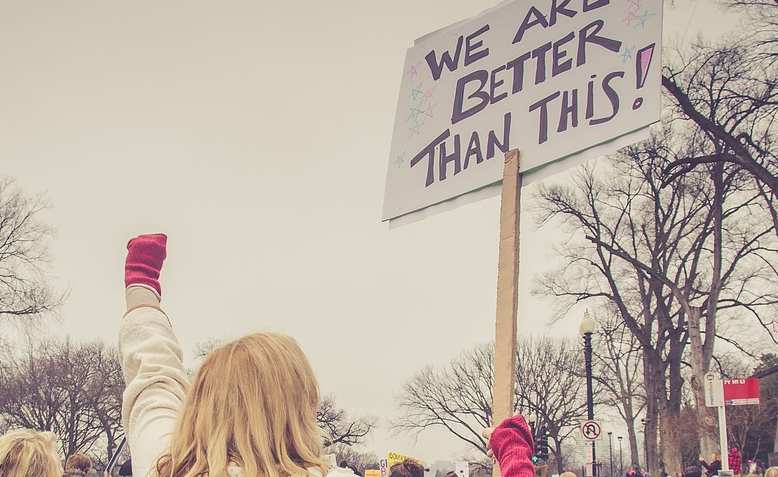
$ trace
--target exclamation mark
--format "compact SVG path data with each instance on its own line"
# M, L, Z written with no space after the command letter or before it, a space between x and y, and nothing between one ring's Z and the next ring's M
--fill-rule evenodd
M645 84L650 66L652 61L655 44L654 42L638 51L636 57L636 89L641 89ZM643 97L638 97L633 101L632 109L635 110L641 107L643 103Z

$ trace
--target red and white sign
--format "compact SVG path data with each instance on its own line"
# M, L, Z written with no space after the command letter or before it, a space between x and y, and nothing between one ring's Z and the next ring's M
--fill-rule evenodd
M600 423L592 420L589 420L582 423L580 427L581 433L584 439L588 441L595 441L601 436L602 430Z
M758 378L751 377L743 379L733 379L723 380L724 394L724 400L726 405L756 405L760 404L760 386Z

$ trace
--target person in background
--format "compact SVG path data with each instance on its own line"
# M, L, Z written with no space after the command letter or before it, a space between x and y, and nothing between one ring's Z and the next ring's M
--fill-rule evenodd
M544 463L542 464L536 464L535 467L535 477L548 477L549 473L548 472L548 465Z
M126 383L123 399L122 418L132 458L133 475L140 477L179 477L202 476L221 477L354 476L350 470L340 469L332 472L322 449L322 436L316 420L319 397L318 385L309 361L295 340L288 336L275 333L255 333L222 345L210 353L198 369L191 384L182 361L182 351L173 328L173 321L162 309L160 275L167 252L167 237L163 234L138 236L128 242L125 266L125 286L126 312L121 321L119 340L120 359ZM247 310L248 315L261 316L256 310ZM220 320L218 314L206 319ZM217 282L218 277L203 277Z
M625 473L625 477L643 477L643 473L639 465L633 464L633 465L629 467Z
M729 450L728 459L729 467L733 472L734 476L740 476L742 472L742 458L738 448L734 447Z
M86 477L92 467L92 460L87 456L81 453L77 453L72 455L66 460L65 467L64 477Z
M57 438L52 432L41 432L25 429L21 429L8 432L0 438L0 477L62 477L62 467L57 452Z
M718 474L722 467L721 458L720 454L717 452L711 453L711 459L710 463L705 461L701 455L700 458L700 464L705 468L707 477L711 477Z
M689 466L684 470L683 477L702 477L702 472L700 467L698 466Z
M121 477L132 477L132 462L130 458L123 463L119 469L118 475Z
M392 465L389 471L390 477L424 477L424 467L416 461L409 459L407 459L402 462Z

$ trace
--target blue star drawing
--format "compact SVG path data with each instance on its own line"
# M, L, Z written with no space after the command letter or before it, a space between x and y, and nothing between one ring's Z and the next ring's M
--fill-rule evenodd
M641 27L644 28L648 22L650 17L654 16L654 13L647 10L644 10L638 18Z
M422 115L429 117L433 117L429 111L423 109L415 108L411 108L410 111L410 116L414 121L419 122L419 116Z
M628 47L625 46L624 49L623 53L621 55L622 62L625 63L632 59L636 46Z

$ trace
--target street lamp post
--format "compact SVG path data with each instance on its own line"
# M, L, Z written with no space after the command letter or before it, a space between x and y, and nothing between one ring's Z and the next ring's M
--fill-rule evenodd
M647 428L651 419L646 418L640 420L644 426L644 447L645 447L644 451L645 459L645 471L648 472L650 471L649 460L648 456L649 452L649 445L647 433Z
M609 465L610 477L614 477L613 468L613 453L612 436L613 432L608 432L609 442L609 454L610 460Z
M592 335L594 331L595 323L586 309L580 328L580 332L584 341L584 349L587 384L587 406L588 420L594 420L593 384L592 367ZM598 473L595 442L593 440L591 444L592 450L592 471L593 477L598 477Z
M619 475L620 476L624 475L623 462L623 454L622 441L623 437L622 436L618 436L617 438L619 443L619 456L620 460Z

